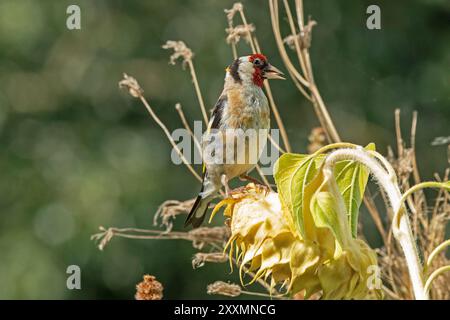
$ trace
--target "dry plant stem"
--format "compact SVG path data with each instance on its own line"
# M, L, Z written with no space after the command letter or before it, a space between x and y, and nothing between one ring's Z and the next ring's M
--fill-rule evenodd
M310 87L309 88L313 97L314 103L317 104L319 110L326 124L327 131L329 135L330 139L330 142L340 142L341 140L339 135L329 114L327 109L317 88L315 84L316 83L311 83Z
M398 300L402 300L401 297L387 287L383 285L383 291L387 293L392 299Z
M249 291L241 290L241 294L245 294L255 296L264 297L272 299L284 299L284 295L273 295L264 293L254 292Z
M288 19L293 33L296 50L304 77L296 69L289 57L284 46L279 24L278 0L269 0L273 30L279 51L284 62L289 71L290 75L293 77L294 83L298 82L309 90L309 95L303 88L300 90L308 100L312 101L314 109L321 125L325 131L329 142L340 142L341 140L337 131L320 94L315 84L313 74L309 53L307 48L300 48L297 37L293 20L292 15L288 6L286 8ZM300 30L304 32L303 18L298 18L301 25L299 26ZM297 2L297 8L299 5L300 2ZM284 5L288 5L286 1Z
M149 240L147 239L158 240L186 240L193 243L194 247L201 248L205 244L216 245L222 247L226 240L223 232L220 227L207 228L207 227L192 230L188 232L176 232L174 231L168 232L160 230L155 230L132 228L116 228L112 227L107 229L102 226L99 228L101 232L91 236L91 240L101 241L98 246L100 250L103 250L104 248L111 240L115 236L132 239Z
M417 164L416 158L415 147L417 124L417 118L418 114L416 110L413 113L413 118L411 128L410 145L414 152L413 153L413 159L412 157L413 163L413 175L415 184L417 184L421 182L421 180Z
M164 124L154 112L152 108L150 106L145 98L141 95L140 94L139 98L146 108L154 120L161 128L164 132L169 140L171 144L178 154L191 173L192 173L197 180L202 181L201 177L200 177L189 163L182 153L181 151L176 144L167 128Z
M201 155L201 147L199 141L198 141L188 123L184 113L182 109L182 105L179 103L177 103L175 107L185 128L188 131L192 138L195 144L197 149L200 153Z
M400 158L403 154L403 142L401 130L400 121L400 109L396 109L395 112L395 128L397 140L397 149L398 155Z
M230 45L232 49L233 60L234 59L235 61L238 57L238 55L236 45L234 42L231 42ZM228 20L229 28L233 28L233 25L232 20Z
M286 151L282 148L281 147L273 138L269 133L268 137L269 141L275 146L275 148L282 153L286 153Z
M417 184L421 183L421 179L418 166L417 164L415 143L416 139L417 121L418 115L417 111L414 111L413 114L412 124L411 127L410 144L413 151L412 156L412 161L413 173L414 183ZM423 192L421 192L416 202L416 205L421 204L425 210L427 207L427 203L425 195Z
M345 160L351 160L359 162L368 168L388 197L391 206L395 212L404 210L401 199L401 194L398 187L391 178L388 172L382 167L378 161L371 157L369 153L361 149L340 149L330 153L327 157L325 167L332 168L338 161ZM399 220L398 227L394 235L402 248L406 259L415 297L418 300L428 300L428 293L424 290L423 269L420 262L418 253L408 220L407 215L400 215ZM334 175L331 175L330 179L334 179Z
M274 191L273 190L269 182L262 171L259 165L258 166L257 164L256 169L261 178L263 183L267 186L269 187L270 191Z
M180 232L172 231L169 233L165 233L164 231L156 230L151 230L135 228L112 228L104 229L102 226L101 228L104 232L94 235L93 238L105 232L112 234L114 236L133 239L174 239L172 240L178 239L191 240L191 238L187 232Z
M308 100L312 102L312 98L306 91L303 87L308 87L309 85L308 81L299 73L292 63L285 49L280 31L279 24L278 9L278 5L276 1L274 2L271 0L269 2L270 6L272 25L275 38L281 57L294 83L299 90ZM319 111L315 109L317 115L322 126L321 118Z
M236 60L238 58L237 53L236 45L233 43L232 42L231 47L232 47L233 59Z
M302 54L302 51L300 47L299 39L300 38L296 36L297 34L294 22L290 8L287 0L283 0L283 2L286 12L288 19L289 24L291 31L292 36L293 34L295 48L299 61L302 70L307 70L304 57ZM305 76L308 77L308 73L305 73ZM311 79L307 79L308 82L311 82ZM302 32L302 30L299 31Z
M436 217L436 216L438 212L439 203L442 196L445 191L442 189L440 189L438 195L436 203L433 209L432 216L432 218ZM444 179L442 180L447 181L449 178L450 172L450 168L447 168L444 175ZM440 177L437 175L435 175L436 180L439 181L440 181ZM447 192L446 195L447 197Z
M283 44L283 40L280 31L279 23L278 6L278 0L269 0L269 4L271 13L271 18L273 30L277 44L279 50L282 58L289 72L293 78L293 80L299 82L302 86L308 87L309 83L304 76L299 73L291 61L289 57Z
M143 91L138 83L135 78L131 77L124 73L124 79L119 82L119 86L121 87L127 88L129 92L132 96L140 99L153 119L160 127L163 131L171 144L184 163L197 180L202 181L201 177L197 174L193 168L189 163L180 150L173 139L168 129L156 114L147 101L143 95Z
M243 10L242 7L241 8L239 11L241 19L244 25L247 29L248 35L249 40L250 38L250 45L253 53L256 53L257 50L255 45L253 41L252 42L252 37L249 27L248 29L248 24Z
M283 142L284 145L287 151L287 152L291 152L291 148L288 136L283 123L277 107L274 100L271 90L271 88L268 82L264 82L264 86L266 90L269 101L274 117L276 120Z
M104 227L100 227L101 232L92 236L91 239L100 241L99 247L101 251L114 236L131 239L146 240L150 239L153 240L180 240L194 241L198 240L192 232L176 232L172 231L168 233L164 231L144 229L134 228L111 228L105 229ZM202 238L201 240L206 242L220 252L224 252L223 242L215 238ZM257 282L267 290L269 294L275 293L274 297L283 296L277 290L273 288L261 278ZM256 276L245 267L243 269L252 277ZM237 267L238 265L233 258L233 262Z
M395 128L397 140L397 146L398 158L401 159L406 156L405 155L404 142L402 136L401 128L400 115L400 109L397 108L395 111ZM413 215L412 227L413 233L415 236L417 233L418 223L417 218L418 220L418 216L415 211L415 207L413 204L413 200L411 195L407 200L410 208L411 208L414 214ZM409 184L410 183L406 182L406 188L409 188Z
M285 147L287 151L287 152L291 152L291 148L288 136L279 112L276 104L274 100L270 85L268 81L267 80L264 84L265 88L273 114L278 126ZM259 46L259 44L256 38L255 37L254 41L258 52L262 51L261 50Z
M192 60L187 60L187 64L188 64L192 79L194 86L198 99L202 114L205 124L208 125L208 117L205 106L198 82L195 70Z

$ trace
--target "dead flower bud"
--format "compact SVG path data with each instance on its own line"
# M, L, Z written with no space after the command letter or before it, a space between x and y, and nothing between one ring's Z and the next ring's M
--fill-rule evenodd
M228 259L227 255L222 252L205 253L199 252L197 253L196 253L192 261L193 270L194 269L199 268L203 266L204 266L205 262L218 263L223 263L227 261Z
M192 239L194 248L201 249L203 248L205 244L212 243L226 243L229 237L229 229L226 227L203 227L197 228L189 231L189 235Z
M170 232L173 227L173 221L175 217L181 214L185 214L189 213L190 209L191 209L195 199L192 199L184 201L172 200L168 200L162 203L155 214L153 222L154 226L158 225L166 227L166 232Z
M240 12L243 10L243 6L242 3L238 2L234 3L232 8L230 9L225 9L224 12L226 13L228 21L231 22L233 19L236 13Z
M100 232L91 236L91 240L97 241L101 242L98 245L99 250L102 251L109 242L113 237L114 235L113 228L109 228L107 229L102 226L99 227Z
M144 275L143 281L136 285L136 289L135 300L161 300L163 297L163 287L161 283L157 281L155 277L151 275Z
M189 62L187 61L191 61L194 55L191 49L187 47L185 43L182 41L177 41L169 40L161 47L164 49L173 49L174 53L170 56L170 60L169 63L173 65L177 64L176 63L176 59L183 58L183 67Z
M127 89L132 96L136 98L138 98L142 96L144 92L135 78L128 76L125 72L123 75L124 79L119 82L119 87L123 89Z
M324 129L321 127L316 127L311 130L311 132L309 136L308 135L309 144L307 147L308 153L311 154L318 150L324 146L325 146L327 142L327 138Z
M287 44L292 50L295 50L295 42L296 38L299 43L300 49L306 49L310 48L312 39L312 29L317 23L317 22L313 20L309 20L303 31L295 35L290 35L285 38L284 38L283 42Z
M253 33L255 30L255 26L251 23L246 26L244 25L239 25L235 27L230 27L225 29L228 35L225 41L229 44L234 43L232 44L236 44L239 42L240 38L242 38L248 43L250 43L251 39L249 38L249 34Z
M211 295L222 295L232 297L236 297L240 295L241 293L241 288L239 285L235 284L228 283L221 281L217 281L207 286L207 293Z

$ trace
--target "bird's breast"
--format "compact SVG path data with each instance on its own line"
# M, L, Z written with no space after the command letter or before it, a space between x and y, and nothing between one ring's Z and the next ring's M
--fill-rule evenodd
M228 104L224 111L222 124L227 128L254 129L270 129L270 112L267 99L261 88L254 86L250 86L247 88L243 88L231 89L227 92Z

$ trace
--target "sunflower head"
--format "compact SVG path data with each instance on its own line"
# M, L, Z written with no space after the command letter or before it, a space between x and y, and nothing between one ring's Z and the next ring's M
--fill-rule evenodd
M351 247L343 249L336 247L332 232L325 228L317 228L316 232L319 236L314 241L304 238L297 232L289 211L283 206L277 193L267 191L250 184L234 193L232 197L221 201L214 209L213 216L221 207L225 207L224 214L230 218L231 236L226 246L229 252L230 262L234 258L240 267L241 281L244 285L243 276L250 271L255 276L249 281L249 285L261 277L273 286L281 284L289 294L304 292L306 298L315 293L321 292L323 298L331 299L367 298L373 296L366 284L368 279L367 267L376 263L376 257L372 250L363 242L359 240L353 240Z

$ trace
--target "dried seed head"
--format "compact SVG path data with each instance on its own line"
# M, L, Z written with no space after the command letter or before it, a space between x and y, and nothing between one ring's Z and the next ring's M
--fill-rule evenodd
M101 252L104 248L114 236L113 228L109 228L107 229L102 226L99 227L100 232L91 236L91 240L98 241L99 241L98 247Z
M143 281L136 285L136 289L135 300L161 300L163 297L163 287L161 283L157 281L155 277L151 275L144 275Z
M199 268L203 266L204 266L205 262L218 263L223 263L227 261L228 259L227 255L222 252L205 253L199 252L197 253L196 253L192 261L193 270L194 269Z
M230 27L225 29L228 35L226 39L227 44L237 44L240 40L240 38L242 38L248 43L250 43L251 39L250 39L249 35L255 31L255 29L254 25L250 23L247 26L243 25L239 25L235 27Z
M306 49L310 48L312 39L312 29L316 24L317 26L317 22L313 20L309 20L307 24L305 26L303 31L295 35L290 35L283 39L283 42L287 44L292 50L295 50L295 41L297 40L301 49Z
M132 96L136 98L138 98L142 96L144 91L143 90L140 86L136 79L124 73L123 75L124 79L119 82L119 87L127 89Z
M232 23L232 21L236 13L243 11L243 7L242 3L238 2L234 3L232 8L230 9L225 9L224 12L225 12L227 16L227 21L228 19L229 23Z
M225 227L207 227L197 228L189 231L189 235L192 239L194 248L201 249L203 248L205 244L212 243L218 243L222 244L226 242L229 238L230 232L228 227L224 226Z
M401 155L395 157L393 150L389 146L388 151L387 159L392 165L396 173L401 186L407 186L408 181L412 172L413 172L414 160L415 155L413 148L404 148Z
M241 288L239 285L235 284L228 283L221 281L217 281L207 286L207 293L211 295L222 295L232 297L236 297L240 295L241 293Z
M322 127L316 127L312 129L310 134L308 138L309 142L310 142L307 148L309 154L313 153L321 148L326 145L327 139L325 131Z
M283 41L286 45L287 44L290 49L295 50L295 38L300 36L298 34L294 35L291 34L283 39Z
M153 219L154 226L160 225L166 227L166 232L170 232L173 227L173 221L175 217L181 214L187 214L191 209L195 199L191 199L186 201L170 200L166 201L161 204L154 216L154 221ZM160 224L158 221L160 218Z
M173 49L174 53L170 56L170 60L169 63L173 65L177 64L176 63L176 59L183 58L183 68L190 60L191 62L194 55L191 49L187 47L185 43L182 41L174 41L170 40L166 42L167 43L161 47L164 49Z

